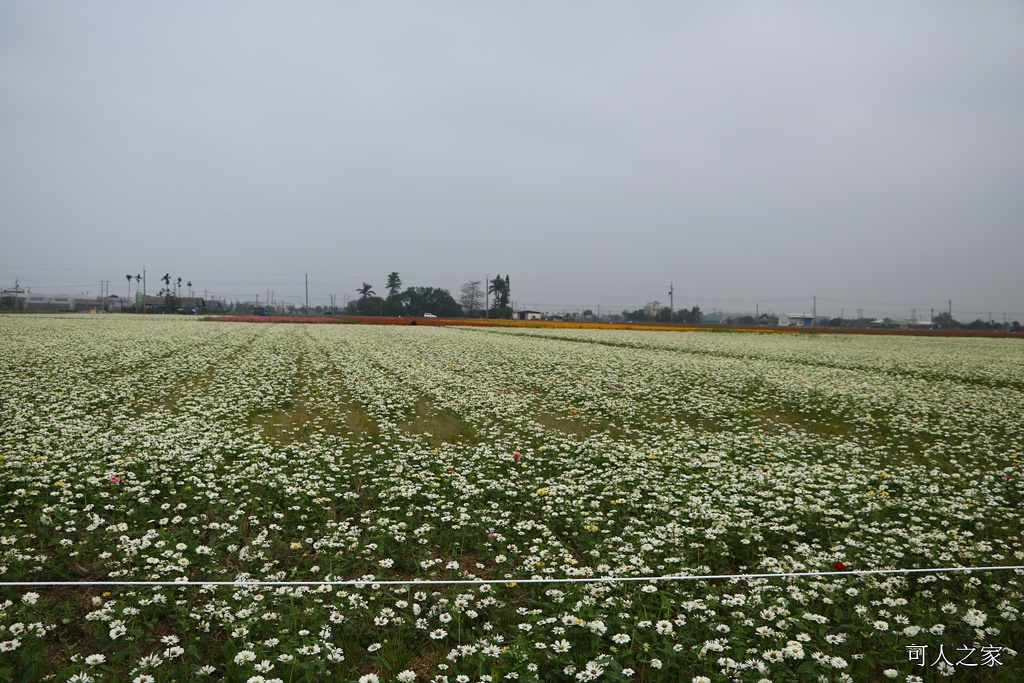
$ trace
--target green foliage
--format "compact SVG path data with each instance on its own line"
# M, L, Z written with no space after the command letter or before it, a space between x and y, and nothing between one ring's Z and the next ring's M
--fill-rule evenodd
M461 317L463 313L461 305L454 300L448 290L430 287L412 287L405 290L400 298L404 315L418 317L426 313L431 313L439 317Z
M394 297L399 293L402 283L401 279L398 272L391 272L387 278L386 287L389 294L388 298Z
M507 274L503 279L499 274L492 280L488 282L488 291L492 298L490 306L493 311L509 307L510 301L510 278ZM505 317L500 315L496 315L492 312L491 317Z
M369 283L364 282L356 291L360 294L361 298L365 299L375 295L375 293L372 287Z
M371 289L369 295L349 302L346 308L346 313L351 315L374 316L381 316L385 309L385 301L378 297L374 296Z

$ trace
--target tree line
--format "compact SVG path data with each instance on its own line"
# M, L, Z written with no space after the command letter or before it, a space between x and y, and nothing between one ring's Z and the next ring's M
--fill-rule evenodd
M511 284L509 275L498 276L487 282L486 291L482 286L483 282L477 279L462 284L458 300L447 289L431 287L408 287L403 290L403 282L398 272L390 272L386 278L385 291L378 295L371 283L364 282L356 290L360 297L349 302L345 309L346 313L353 315L403 317L419 317L430 314L440 317L472 317L513 318L513 311L510 305Z

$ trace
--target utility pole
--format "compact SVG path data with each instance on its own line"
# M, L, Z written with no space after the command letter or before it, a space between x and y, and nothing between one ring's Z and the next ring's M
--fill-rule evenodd
M489 320L489 274L485 278L485 319Z
M948 309L949 323L949 327L951 330L953 326L952 311L951 304L951 300L948 300Z
M306 316L309 317L309 307L308 284L308 271L305 275L305 300Z
M142 310L143 314L147 314L146 293L146 270L144 265L143 270L143 278L142 282L143 286L143 305Z
M817 295L813 296L812 321L812 326L817 326L816 305L816 296Z
M670 300L670 323L674 323L674 285L670 280L670 288L669 292Z

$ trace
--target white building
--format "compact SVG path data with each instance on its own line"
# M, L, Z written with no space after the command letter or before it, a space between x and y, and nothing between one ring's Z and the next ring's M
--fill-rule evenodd
M813 316L805 313L785 313L779 315L778 321L778 325L784 327L790 327L813 326L814 322Z
M516 312L516 316L518 320L542 320L542 313L537 311L526 310Z
M657 301L652 301L645 304L644 311L645 315L649 318L654 318L663 310L668 307Z

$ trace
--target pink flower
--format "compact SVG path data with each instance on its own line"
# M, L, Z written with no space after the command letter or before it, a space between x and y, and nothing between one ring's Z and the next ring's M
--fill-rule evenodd
M112 476L108 478L110 482L117 484L121 482L121 478L118 476Z
M489 532L487 535L488 538L492 538L492 539L497 537L497 534L494 532Z
M517 460L521 458L522 457L520 453L518 452L514 452L512 455L513 460Z

